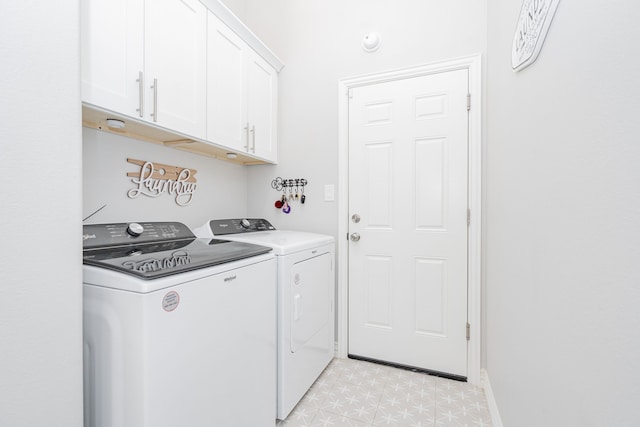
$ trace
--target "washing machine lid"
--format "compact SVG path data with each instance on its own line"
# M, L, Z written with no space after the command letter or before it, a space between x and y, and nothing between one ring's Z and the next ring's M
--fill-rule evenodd
M237 235L227 236L229 239L261 245L272 247L275 255L285 255L326 245L334 242L333 236L305 232L284 230L276 230L274 231L248 233Z
M84 225L83 230L84 249L83 254L83 264L116 271L147 280L159 278L226 263L267 253L271 251L270 247L243 242L205 238L196 238L185 225L178 223L118 223L116 224L106 224Z
M266 219L224 219L222 220L212 220L195 231L201 237L214 236L236 241L252 243L272 247L275 255L284 255L310 249L329 244L334 243L334 237L327 235L300 231L282 230L276 230Z

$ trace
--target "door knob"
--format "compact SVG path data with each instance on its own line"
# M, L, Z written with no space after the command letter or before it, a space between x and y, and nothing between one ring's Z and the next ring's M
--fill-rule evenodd
M350 240L354 242L355 242L359 241L361 236L360 235L359 233L355 232L350 235Z
M353 214L351 218L354 223L359 223L361 219L360 215L357 214Z

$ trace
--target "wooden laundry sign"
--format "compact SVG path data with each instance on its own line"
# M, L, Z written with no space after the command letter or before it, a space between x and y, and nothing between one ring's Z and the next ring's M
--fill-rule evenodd
M126 175L132 178L132 182L137 186L127 192L128 198L137 198L140 194L151 197L158 197L164 194L175 195L175 200L178 205L183 206L188 205L191 201L196 188L196 170L180 167L127 158L127 162L137 165L141 168L138 172L130 172Z
M535 61L541 50L548 31L560 0L524 0L520 14L512 45L512 67L514 71L520 71Z

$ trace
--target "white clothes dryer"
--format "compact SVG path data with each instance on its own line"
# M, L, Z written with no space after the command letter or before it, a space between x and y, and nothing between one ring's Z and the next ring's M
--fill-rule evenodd
M272 247L277 263L278 319L277 419L285 419L333 358L334 351L335 245L333 236L305 232L276 230L266 219L234 219L212 220L194 231L200 237L221 237L225 239Z
M185 225L178 223L87 224L83 228L84 427L151 427L274 426L276 422L274 403L276 399L276 264L271 248L226 240L196 238Z

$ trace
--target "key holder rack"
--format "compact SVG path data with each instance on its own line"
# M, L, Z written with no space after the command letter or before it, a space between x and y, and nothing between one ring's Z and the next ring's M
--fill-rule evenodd
M306 200L306 196L304 193L304 189L308 182L306 179L285 179L278 177L271 182L271 187L277 191L282 191L282 196L275 203L275 207L282 210L282 213L289 214L291 210L290 202L298 201L302 204L304 204Z
M280 177L278 177L271 182L272 188L278 191L289 189L296 187L299 189L303 189L307 184L309 182L305 179L283 179Z

